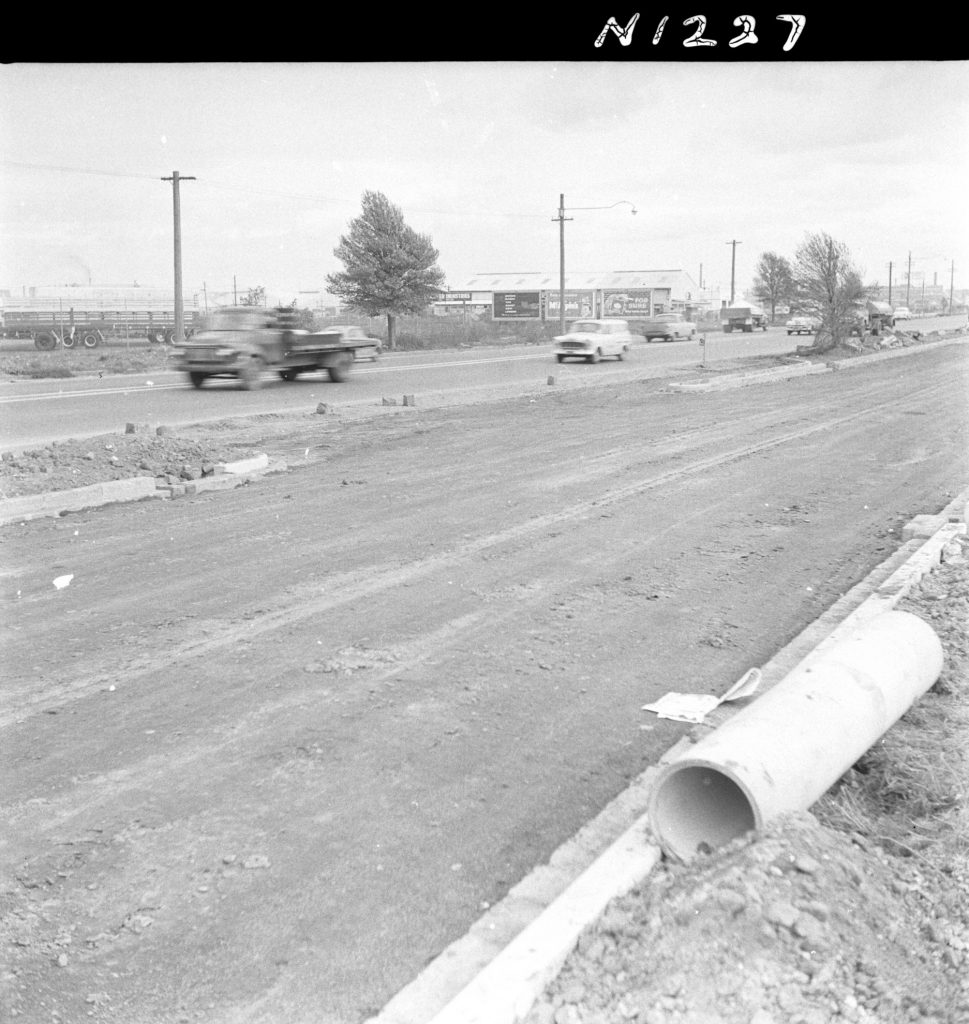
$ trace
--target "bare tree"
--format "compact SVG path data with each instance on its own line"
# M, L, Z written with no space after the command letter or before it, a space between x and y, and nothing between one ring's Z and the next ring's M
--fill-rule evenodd
M772 322L776 315L776 307L780 304L789 304L794 294L794 281L792 269L787 259L773 252L763 252L758 261L753 288L753 292L760 301L770 307Z
M866 299L866 290L859 271L854 265L847 246L823 232L808 235L796 251L794 271L799 297L806 309L819 318L821 325L816 334L811 349L823 352L840 345L850 333L852 319L858 305Z

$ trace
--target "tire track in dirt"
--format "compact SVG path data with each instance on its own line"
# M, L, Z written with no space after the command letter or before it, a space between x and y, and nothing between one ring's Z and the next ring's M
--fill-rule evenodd
M658 488L668 486L738 461L842 427L898 405L895 399L872 403L871 388L865 390L868 401L864 408L769 437L753 444L744 444L612 488L599 495L467 541L450 550L401 565L372 566L327 577L325 594L316 593L319 587L290 589L282 607L262 612L255 620L226 624L220 634L176 644L164 652L136 658L124 666L124 679L130 682L187 659L207 657L232 646L324 614L340 606L367 599L398 586L405 586L444 570L466 564L480 556L521 542L531 542L555 529ZM0 726L8 725L41 707L64 703L110 684L116 670L109 675L102 672L76 677L66 683L37 687L32 683L8 694L8 707L0 715ZM942 395L945 383L936 383L911 392L909 398L918 404ZM692 440L710 442L709 435L697 433ZM751 423L747 419L740 425L744 433L750 433ZM789 410L769 416L775 420L789 416ZM766 425L756 422L757 431ZM600 453L607 459L614 453Z

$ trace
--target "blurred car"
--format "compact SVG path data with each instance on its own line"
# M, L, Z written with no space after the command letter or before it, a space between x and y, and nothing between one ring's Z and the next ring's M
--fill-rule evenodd
M689 339L694 338L697 332L696 324L687 320L680 313L671 312L656 315L643 323L642 329L647 342L657 339L665 341L674 341L680 338Z
M320 329L318 334L322 335L337 336L341 344L355 347L355 356L357 360L368 359L375 362L383 352L383 344L381 339L370 336L360 327L351 325L332 325Z
M642 341L641 337L632 333L626 320L618 319L588 319L575 321L566 334L554 338L554 354L557 362L561 363L567 358L580 358L591 363L597 363L603 357L612 356L621 361L625 354L636 341Z
M820 325L820 321L817 318L809 316L793 316L784 324L788 335L797 334L811 334L815 333Z
M895 320L904 319L912 319L913 315L908 307L901 306L894 309L894 316Z

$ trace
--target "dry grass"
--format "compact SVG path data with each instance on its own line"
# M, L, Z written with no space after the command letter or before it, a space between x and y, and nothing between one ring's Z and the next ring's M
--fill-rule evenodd
M17 377L42 378L58 378L92 376L100 374L126 374L164 371L172 368L170 350L162 346L119 347L100 347L94 350L59 349L49 352L25 351L0 353L0 374Z
M896 853L909 856L931 846L945 858L946 851L963 856L969 847L969 752L964 737L969 734L969 694L962 692L927 693L895 726L852 767L835 788L827 794L812 808L818 819L830 827L868 837Z

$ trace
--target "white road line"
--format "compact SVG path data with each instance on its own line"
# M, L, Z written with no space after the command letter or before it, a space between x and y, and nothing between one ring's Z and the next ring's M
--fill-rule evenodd
M16 396L7 396L0 398L0 404L70 398L101 397L107 395L124 394L176 389L188 390L192 387L187 381L180 381L174 383L145 385L117 386L72 390L64 390ZM354 375L378 374L392 372L419 371L423 369L436 369L521 361L545 360L548 356L544 353L496 358L485 358L410 364L399 366L383 366L354 369Z

